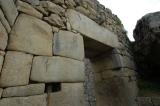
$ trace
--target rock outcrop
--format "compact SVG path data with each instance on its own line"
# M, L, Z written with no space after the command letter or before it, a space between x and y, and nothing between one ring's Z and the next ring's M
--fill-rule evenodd
M159 63L160 57L160 36L159 38L160 32L160 12L156 12L154 13L150 13L142 17L137 23L136 27L134 31L134 35L135 41L133 45L134 52L135 58L135 60L137 64L138 68L138 72L139 72L141 76L151 79L154 78L158 78L160 74L160 71L158 70L160 67L160 61Z

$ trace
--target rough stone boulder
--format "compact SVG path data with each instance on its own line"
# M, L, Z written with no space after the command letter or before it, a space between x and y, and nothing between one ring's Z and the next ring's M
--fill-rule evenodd
M160 73L158 69L160 68L160 61L159 63L160 57L160 22L160 12L156 12L154 13L150 13L144 16L138 21L135 29L134 32L135 43L133 45L134 50L135 58L140 74L144 76L152 76L155 77L155 75L160 75L156 73ZM154 73L154 76L153 75Z

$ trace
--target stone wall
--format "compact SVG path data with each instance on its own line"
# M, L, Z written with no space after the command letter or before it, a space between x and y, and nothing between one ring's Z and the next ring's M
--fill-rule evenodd
M117 16L112 14L110 10L106 8L94 0L0 0L0 68L1 72L0 81L0 106L63 106L67 105L68 106L118 106L136 106L135 100L137 89L136 87L135 68L131 52L130 51L130 43L123 28L123 26ZM84 59L89 57L89 60Z
M138 106L159 106L160 104L160 97L139 97L138 99L137 97Z

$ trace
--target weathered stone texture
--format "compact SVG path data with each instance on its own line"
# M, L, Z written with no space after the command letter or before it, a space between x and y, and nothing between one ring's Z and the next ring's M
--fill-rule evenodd
M69 11L68 9L66 15L68 18L72 28L75 30L76 30L81 33L90 38L100 42L109 46L113 47L117 47L119 46L118 41L118 39L116 35L103 27L100 26L96 23L87 17L73 10L69 9ZM98 36L100 35L101 37Z
M3 66L4 55L3 57L0 53L0 72L1 74L2 64Z
M149 97L140 97L138 99L137 98L138 106L154 106L152 102L152 99Z
M49 1L40 1L40 5L43 7L45 7L48 11L53 13L56 14L60 15L60 16L64 15L65 9L58 5L56 5L56 4Z
M33 62L32 70L31 73L31 77L30 79L34 81L41 82L80 82L84 81L84 63L80 61L67 58L61 57L56 56L52 57L36 56L38 57L34 57Z
M44 17L44 21L45 20L52 25L59 27L64 27L64 25L63 21L59 15L55 14L52 14L48 17Z
M5 28L4 27L0 21L0 50L5 50L7 45L8 39L8 35Z
M45 55L52 56L52 38L53 40L52 28L46 23L34 17L28 15L22 14L18 17L18 18L13 28L9 37L10 37L8 48L8 50L12 50L23 51L25 52L34 54L39 55Z
M3 92L2 97L22 97L35 95L39 95L44 93L45 88L45 84L28 84L30 85L23 86L19 86L13 87L5 88Z
M32 5L39 5L40 1L39 3L39 0L22 0L29 3Z
M134 35L135 41L133 45L133 48L135 61L137 65L139 74L143 77L147 77L149 79L159 79L159 77L160 71L156 70L160 68L160 61L159 63L160 57L160 40L159 36L160 32L160 12L153 12L155 13L151 13L147 14L144 16L139 20L138 21L136 26L134 30Z
M0 98L1 98L3 90L4 89L0 88Z
M64 31L60 30L59 32L54 34L54 40L53 51L54 55L64 56L67 57L79 60L83 60L84 58L84 47L83 38L80 34L76 34L72 32L66 31Z
M17 0L16 5L17 3L17 9L22 12L29 15L34 16L41 19L43 16L43 15L30 5L27 3L23 2L19 0Z
M2 69L0 80L0 86L3 87L15 86L22 85L27 85L29 82L29 78L30 72L32 61L33 56L29 54L22 53L20 52L8 51L6 54L4 62L4 65Z
M49 106L87 106L85 105L84 90L83 83L62 83L62 91L48 94L48 100L49 98L48 105Z
M18 12L13 0L0 0L0 5L8 21L11 26L13 26L16 19L18 15Z
M8 33L11 31L11 28L9 24L4 15L2 10L0 8L0 20L3 25Z
M126 77L112 77L114 78L109 78L109 79L98 82L97 81L95 87L96 91L96 100L97 106L106 106L107 103L107 106L137 106L136 99L136 97L137 93L136 95L137 89L135 84L137 83L134 81L130 81L130 79Z
M0 106L47 106L46 97L48 96L44 94L44 95L33 96L25 97L20 97L8 98L4 98L0 100Z

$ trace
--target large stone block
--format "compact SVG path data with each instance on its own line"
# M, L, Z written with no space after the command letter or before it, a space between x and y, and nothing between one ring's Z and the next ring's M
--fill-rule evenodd
M62 91L48 94L48 106L86 106L85 103L84 88L83 83L62 83Z
M16 5L17 3L17 9L22 12L29 15L36 17L41 19L43 16L42 14L30 5L27 3L23 2L19 0L17 0Z
M32 5L39 5L40 1L39 3L39 0L22 0L29 3Z
M57 34L56 32L54 36L54 40L53 53L56 55L58 55L67 57L79 60L83 60L84 58L84 47L83 38L80 34L76 34L68 31L64 31L60 30Z
M135 66L133 60L126 56L122 56L121 54L110 54L106 55L96 58L92 61L92 64L96 72L98 72L108 70L117 69L124 68L128 68L134 70L135 68Z
M3 25L8 33L11 31L11 28L9 24L4 15L2 10L0 8L0 20Z
M29 84L31 85L21 86L13 87L5 88L3 92L2 97L22 97L26 96L39 95L44 93L45 88L45 84Z
M115 77L113 78L109 78L109 79L98 82L97 81L95 85L96 93L96 103L97 105L95 106L138 106L136 102L137 92L137 88L136 81L132 81L127 77Z
M152 101L154 105L155 106L160 106L160 97L152 97Z
M27 85L29 81L30 72L32 61L33 56L29 54L22 53L20 52L8 51L6 54L3 67L2 70L0 80L0 86L3 87L15 86L22 85Z
M0 74L2 69L4 58L5 52L4 51L0 51Z
M152 101L151 97L139 97L137 98L138 106L154 106L153 102ZM156 105L155 104L155 106L156 106Z
M44 94L44 95L31 96L27 97L20 97L8 98L4 98L0 100L0 106L47 106L46 97L48 96Z
M0 0L0 5L8 21L11 26L13 26L16 19L18 15L18 12L13 0Z
M107 80L107 79L115 77L136 77L136 72L137 71L126 68L122 68L119 70L106 70L102 72L102 78Z
M47 55L52 56L52 37L53 39L52 29L48 24L41 20L31 16L23 14L20 14L11 32L10 37L8 48L8 50L12 50L23 51L25 52L34 54L39 55Z
M48 1L42 0L44 1L40 1L40 5L45 8L47 8L45 9L52 13L57 14L61 16L64 15L65 11L65 9L58 5L57 5L54 3L50 1Z
M1 98L3 90L4 89L0 88L0 98Z
M4 27L0 21L0 50L5 50L6 46L7 46L8 36L8 35L5 28Z
M72 28L73 29L81 33L85 36L92 39L100 42L108 46L113 47L118 47L119 45L117 36L113 33L103 27L100 26L96 23L87 17L78 12L77 12L73 10L69 9L68 11L67 9L66 15L68 18Z
M41 82L80 82L84 81L84 62L79 61L67 58L61 57L56 56L52 57L36 56L38 57L34 57L33 62L32 70L31 73L31 77L30 79L34 81Z

